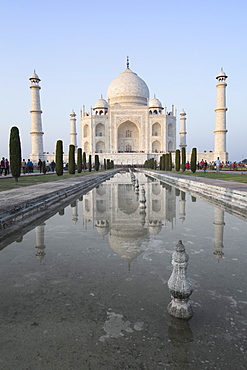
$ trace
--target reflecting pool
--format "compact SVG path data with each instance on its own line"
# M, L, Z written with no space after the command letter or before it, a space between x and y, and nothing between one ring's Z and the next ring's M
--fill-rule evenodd
M139 191L131 181L130 173L122 172L84 195L79 195L73 203L50 218L42 221L32 230L22 230L17 240L2 249L0 253L0 285L1 301L0 312L1 326L0 367L4 369L213 369L246 369L247 307L246 278L246 253L247 237L246 220L230 215L222 208L212 206L164 183L153 181L141 173L134 173L139 183ZM171 258L175 246L181 238L189 256L188 274L194 284L194 291L190 299L195 314L189 322L173 318L166 311L171 299L167 284L172 271ZM145 207L140 206L140 191L144 187L146 199Z

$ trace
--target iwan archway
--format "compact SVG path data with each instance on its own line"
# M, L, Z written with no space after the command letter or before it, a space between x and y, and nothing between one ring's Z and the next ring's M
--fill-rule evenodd
M139 152L139 131L138 127L134 123L130 121L126 121L119 126L118 131L118 152Z

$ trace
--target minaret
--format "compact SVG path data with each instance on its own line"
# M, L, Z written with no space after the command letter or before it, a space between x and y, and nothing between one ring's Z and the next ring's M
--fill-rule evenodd
M77 141L76 124L76 115L74 111L71 112L73 113L70 113L70 144L73 144L75 147L75 151L77 148Z
M216 111L216 120L214 134L215 134L214 151L215 161L219 157L221 161L228 161L228 154L226 151L226 110L227 112L226 103L226 87L227 85L225 81L228 76L225 73L222 68L220 72L216 78L218 82L216 86L217 88L217 99L215 113Z
M187 135L186 128L186 113L183 109L182 112L180 114L180 134L180 150L181 150L183 146L186 150L186 133Z
M43 151L43 136L44 132L42 130L42 123L41 116L42 112L40 102L40 98L39 91L41 88L39 84L40 79L35 71L29 79L31 82L30 88L32 93L32 99L31 108L30 112L32 116L32 124L30 133L32 138L32 152L29 158L34 162L38 162L39 159L44 160Z

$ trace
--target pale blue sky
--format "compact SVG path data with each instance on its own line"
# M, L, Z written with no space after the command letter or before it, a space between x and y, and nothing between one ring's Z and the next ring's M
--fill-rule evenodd
M1 51L0 68L0 121L1 125L0 144L0 156L8 156L8 144L10 127L14 125L19 126L23 150L23 157L27 158L31 152L31 113L31 92L29 88L29 78L35 69L41 80L41 101L45 151L54 152L56 139L63 139L66 152L69 144L70 114L73 108L77 115L77 128L79 144L79 123L80 109L84 103L89 111L101 95L106 98L107 89L111 81L126 68L126 55L130 56L130 68L140 76L148 85L151 97L155 94L168 109L174 104L178 111L178 117L183 108L187 113L187 137L188 151L195 146L200 150L213 150L215 117L216 91L216 76L222 66L229 77L227 91L227 149L231 160L240 160L247 157L245 103L246 91L246 64L247 4L246 0L226 1L217 0L199 1L134 0L114 1L45 0L41 1L17 0L0 0L0 41Z

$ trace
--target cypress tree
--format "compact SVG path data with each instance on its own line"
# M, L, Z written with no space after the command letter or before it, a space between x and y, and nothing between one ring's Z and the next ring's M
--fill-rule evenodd
M105 158L104 160L104 170L108 169L107 168L107 163Z
M19 133L19 129L15 126L14 125L11 129L10 133L9 146L9 153L10 163L11 173L15 180L15 182L18 182L18 178L20 177L21 171L21 145Z
M183 172L185 171L186 167L186 152L185 147L182 147L182 163L181 167Z
M68 168L69 174L75 174L75 145L71 144L69 146L69 163Z
M88 168L89 172L91 172L92 168L91 155L89 155L89 159Z
M42 173L45 174L46 174L46 164L45 160L43 161L42 162Z
M197 149L195 148L192 149L191 158L191 170L194 174L196 171L196 167L197 153Z
M162 157L162 169L161 167L162 171L165 171L165 154L163 154Z
M84 170L88 169L87 168L86 163L86 154L87 153L83 152L83 159L82 159Z
M111 169L114 169L114 162L115 161L111 160Z
M56 144L56 153L55 157L56 167L56 173L58 176L62 176L63 174L63 144L62 140L58 140Z
M78 148L77 153L77 172L80 173L82 172L82 149L80 148Z
M160 163L159 167L161 171L162 169L163 163L162 165L163 158L164 157L160 156Z
M168 154L169 158L168 156L169 160L169 169L167 170L172 171L172 156L171 152Z
M108 158L106 161L106 166L107 170L110 169L110 161Z
M99 169L99 157L96 153L95 158L95 170L98 171Z
M166 153L165 156L165 170L168 171L169 171L169 153Z
M180 170L180 151L178 148L175 153L175 169L178 173Z

